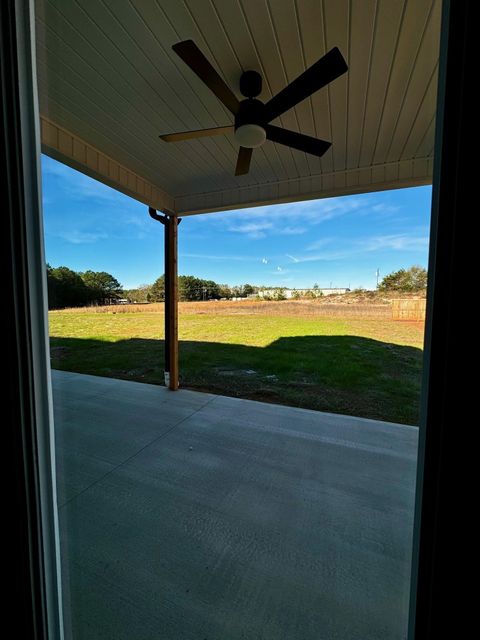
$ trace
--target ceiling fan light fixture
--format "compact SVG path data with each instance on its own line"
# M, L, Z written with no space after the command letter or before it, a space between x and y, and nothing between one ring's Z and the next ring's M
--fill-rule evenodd
M331 146L331 142L269 124L273 121L345 73L348 67L339 49L335 47L329 51L265 103L256 98L262 93L262 77L257 71L251 70L244 71L241 75L239 84L240 92L246 99L240 101L192 39L173 44L172 49L199 79L203 82L234 117L234 124L206 129L159 135L164 142L178 142L184 140L234 133L235 140L239 145L235 176L248 174L254 149L259 147L267 140L321 158Z
M241 147L250 148L256 148L262 145L266 140L266 132L264 128L257 124L245 124L236 128L234 136Z

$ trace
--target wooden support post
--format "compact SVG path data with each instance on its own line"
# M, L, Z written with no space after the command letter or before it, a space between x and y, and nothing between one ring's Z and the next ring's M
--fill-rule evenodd
M178 279L177 266L178 258L177 254L178 240L178 227L179 219L174 216L168 216L165 222L165 372L166 384L172 390L177 390L179 386L178 345Z
M162 223L164 227L164 279L165 289L164 296L165 350L164 356L165 362L164 372L165 378L165 385L172 390L177 390L179 386L178 343L178 270L177 266L178 258L177 250L178 244L178 225L182 219L169 214L159 215L155 209L149 207L149 215L154 219Z

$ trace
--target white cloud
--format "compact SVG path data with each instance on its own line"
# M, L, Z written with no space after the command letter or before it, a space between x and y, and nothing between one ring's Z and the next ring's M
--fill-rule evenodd
M351 196L299 202L257 207L223 212L210 218L217 224L226 227L230 231L247 234L249 237L260 238L270 235L301 235L308 232L310 226L319 224L350 213L370 208L376 200L372 200L374 196L360 198Z
M325 246L332 243L335 239L330 237L328 238L325 237L318 240L317 240L310 244L305 248L307 251L311 251L320 249Z
M227 211L208 217L211 222L230 232L245 234L248 238L258 239L275 236L297 236L313 232L317 226L341 217L352 216L366 216L374 217L391 215L401 207L391 205L388 201L381 200L382 194L371 193L358 196L338 197L257 207ZM311 244L306 250L313 251L323 247L331 239L322 239Z
M429 240L428 235L422 234L418 235L418 230L416 234L396 234L372 236L360 239L350 239L344 240L340 238L325 238L308 245L305 249L308 253L294 257L290 254L286 254L294 263L300 263L330 261L336 261L349 258L366 253L380 251L425 252L428 247ZM323 246L335 242L335 246L328 250L319 252Z
M364 251L373 251L385 249L389 249L399 251L415 251L427 249L429 242L428 236L415 236L407 234L392 234L390 235L382 235L376 236L360 241Z
M70 231L65 231L58 233L58 236L67 242L74 244L87 244L94 243L107 238L108 237L106 233L100 233L84 232L77 230Z
M393 213L399 211L401 207L384 203L383 202L372 206L372 210L377 213Z
M46 156L42 156L42 172L44 176L50 176L55 178L55 189L61 193L76 201L93 200L125 205L126 199L125 195L106 185Z
M285 226L287 227L277 228L274 231L280 235L301 235L307 232L307 228L304 226L299 226L295 227Z
M58 162L47 156L43 154L42 159L41 167L43 175L49 175L61 177L67 179L71 176L72 169L66 165L62 163Z
M179 257L185 258L200 259L204 260L227 261L245 261L249 262L257 261L257 257L247 256L223 255L207 254L181 253Z
M126 224L143 229L148 228L147 226L150 221L150 218L137 216L128 215L124 220L125 224Z
M291 272L287 269L285 269L281 267L276 267L278 268L274 271L270 271L269 274L275 276L279 276L286 280L288 279L284 278L284 276Z
M248 222L243 224L237 225L232 225L228 227L229 230L240 233L245 234L250 238L257 239L265 237L265 230L272 228L272 223L264 221L265 222Z
M264 264L268 264L268 259L264 257L261 262Z
M320 254L311 254L297 258L296 262L301 263L312 262L327 261L331 261L340 260L349 257L354 254L359 252L358 250L348 249L342 249L344 250L332 251L324 252Z

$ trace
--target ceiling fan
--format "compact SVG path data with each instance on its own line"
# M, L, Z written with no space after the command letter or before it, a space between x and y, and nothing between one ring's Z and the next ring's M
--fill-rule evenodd
M235 117L233 125L199 130L160 135L159 137L166 142L174 142L203 137L228 134L232 132L240 146L235 172L236 176L248 173L253 150L268 140L320 157L329 149L331 142L315 138L269 124L273 120L346 72L348 67L337 46L326 54L265 104L256 98L262 91L262 77L258 72L251 70L245 71L240 78L240 92L246 98L240 102L192 40L186 40L173 45L172 49L209 88Z

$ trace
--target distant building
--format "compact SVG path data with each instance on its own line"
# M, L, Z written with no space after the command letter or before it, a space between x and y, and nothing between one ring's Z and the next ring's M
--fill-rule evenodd
M274 297L281 290L285 298L290 299L297 297L314 297L334 295L345 294L351 290L348 288L321 288L297 289L285 288L279 287L281 288L276 288L260 290L258 293L248 297L268 297L266 298Z

